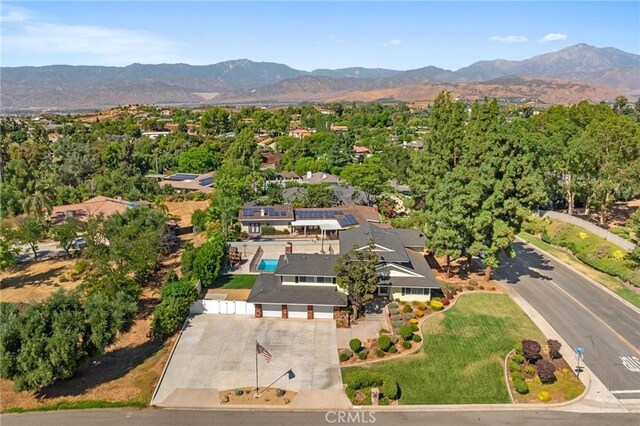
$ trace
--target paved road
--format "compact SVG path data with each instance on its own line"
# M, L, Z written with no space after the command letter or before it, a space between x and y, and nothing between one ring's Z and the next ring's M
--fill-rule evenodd
M572 348L585 347L585 362L593 372L617 398L640 398L640 314L599 287L589 282L562 263L541 255L525 244L519 242L514 244L517 255L514 259L502 259L502 266L497 275L510 284L513 289L543 315Z
M286 425L325 426L334 424L377 425L410 425L421 426L428 425L451 426L478 425L561 426L638 426L638 414L577 413L550 411L527 411L507 410L424 412L353 412L341 414L334 412L323 413L311 412L246 412L157 410L159 409L134 410L114 409L112 410L94 410L64 411L44 413L4 414L1 419L3 426L120 426L149 426L210 425L214 426L241 425L282 426ZM339 421L339 415L343 416L343 421Z
M59 245L57 242L42 242L38 244L38 260L40 261L45 259L49 259L57 257L61 257L65 256L65 252ZM31 249L28 245L19 245L20 253L16 257L17 262L25 262L34 260L33 253Z

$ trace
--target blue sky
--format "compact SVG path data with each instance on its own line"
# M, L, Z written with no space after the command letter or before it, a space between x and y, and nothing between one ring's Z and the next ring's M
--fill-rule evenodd
M600 47L613 47L640 54L640 2L412 2L408 3L366 2L206 2L44 1L40 2L1 1L1 66L68 64L73 65L126 65L132 63L173 63L208 64L239 58L284 63L298 69L333 68L356 66L409 69L432 65L454 70L480 60L497 58L519 60L579 43L586 43Z

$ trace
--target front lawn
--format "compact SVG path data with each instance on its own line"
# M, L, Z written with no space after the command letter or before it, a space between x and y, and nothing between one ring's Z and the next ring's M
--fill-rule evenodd
M424 347L418 354L407 358L378 363L367 367L344 368L344 372L358 368L365 368L370 372L393 377L400 384L400 404L458 404L481 403L510 403L504 376L503 364L504 358L517 342L525 338L541 341L546 340L540 331L530 319L506 294L468 294L461 297L454 306L442 314L428 320L424 325Z
M257 275L245 275L240 274L236 275L223 275L218 277L214 283L214 288L235 289L251 289L256 281Z

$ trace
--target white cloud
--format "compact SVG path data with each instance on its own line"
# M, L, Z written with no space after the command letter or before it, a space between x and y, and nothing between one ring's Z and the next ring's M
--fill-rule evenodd
M31 12L27 9L20 7L13 6L9 5L2 5L0 9L0 22L8 23L9 22L21 22L27 20L33 16Z
M561 33L549 33L539 40L540 43L547 42L549 42L563 40L567 39L568 35Z
M88 25L69 25L36 18L26 10L21 12L9 11L6 16L13 24L11 29L7 29L2 39L2 49L4 53L35 54L77 54L79 59L78 63L88 64L97 63L108 65L126 65L136 62L147 63L170 62L178 62L180 57L176 54L178 46L173 42L151 33L144 31ZM5 19L4 9L2 19Z
M488 39L491 41L493 41L505 43L516 43L527 42L528 38L524 36L513 35L509 35L507 36L493 36Z
M402 44L402 41L398 39L394 39L384 42L378 43L379 45L384 47L391 46L397 46Z

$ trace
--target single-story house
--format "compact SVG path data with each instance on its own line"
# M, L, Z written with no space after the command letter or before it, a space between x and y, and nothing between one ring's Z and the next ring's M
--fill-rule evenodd
M122 200L121 198L111 198L103 196L96 196L84 202L73 204L61 205L53 207L52 212L49 218L53 224L61 223L71 218L76 218L82 221L87 221L91 218L101 215L108 217L116 213L123 213L126 209L148 204L146 201L138 201L134 202Z
M357 146L353 146L354 157L359 160L361 160L367 157L371 156L371 152L369 148L361 146Z
M313 173L308 171L304 178L300 180L301 183L306 184L314 184L327 183L336 184L340 181L338 177L334 175L322 172L317 172Z
M213 192L213 183L214 181L213 172L201 174L178 173L171 175L160 175L159 186L170 186L180 192L193 192L197 191L205 193L209 193ZM159 175L149 175L149 177L156 177Z
M291 205L255 206L245 205L239 212L238 217L241 224L241 230L252 235L260 234L262 226L271 226L277 230L281 231L286 230L290 230L290 225L294 218L293 209Z

